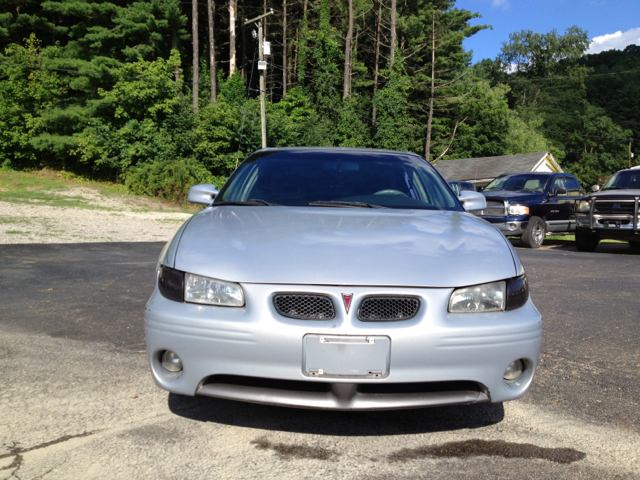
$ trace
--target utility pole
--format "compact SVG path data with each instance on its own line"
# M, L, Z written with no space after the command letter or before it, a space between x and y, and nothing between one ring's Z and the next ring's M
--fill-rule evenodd
M258 23L259 62L258 66L260 77L260 102L261 118L262 148L267 148L266 114L265 104L266 82L265 78L266 64L264 60L263 29L263 23L262 19L274 13L273 8L270 11L251 20L245 20L244 27L252 23Z

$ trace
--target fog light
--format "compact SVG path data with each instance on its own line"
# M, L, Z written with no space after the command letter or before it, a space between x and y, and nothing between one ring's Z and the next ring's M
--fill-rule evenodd
M515 223L509 223L507 226L508 230L511 231L515 231L517 228L517 224Z
M504 374L504 380L510 382L515 381L523 372L523 364L522 360L516 360L509 365L506 370Z
M165 351L162 355L161 361L163 366L167 371L172 372L177 372L182 371L183 367L180 359L177 354L171 351Z

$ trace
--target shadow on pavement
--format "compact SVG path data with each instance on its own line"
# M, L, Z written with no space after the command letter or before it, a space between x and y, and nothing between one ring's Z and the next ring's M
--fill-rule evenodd
M425 433L480 428L501 422L504 417L504 408L502 403L491 403L406 410L364 412L308 410L268 406L224 400L201 396L191 397L170 393L168 397L168 405L171 412L182 417L198 421L276 431L342 436L375 436Z

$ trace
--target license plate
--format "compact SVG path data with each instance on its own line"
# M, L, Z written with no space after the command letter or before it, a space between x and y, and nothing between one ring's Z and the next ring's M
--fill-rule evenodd
M303 339L303 372L305 376L323 377L386 378L389 373L391 342L390 338L386 336L348 336L307 334Z

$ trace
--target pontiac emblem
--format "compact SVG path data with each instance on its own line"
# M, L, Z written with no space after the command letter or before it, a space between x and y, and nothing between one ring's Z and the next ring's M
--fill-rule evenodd
M345 307L347 315L349 312L350 307L353 295L354 294L342 294L343 300Z

